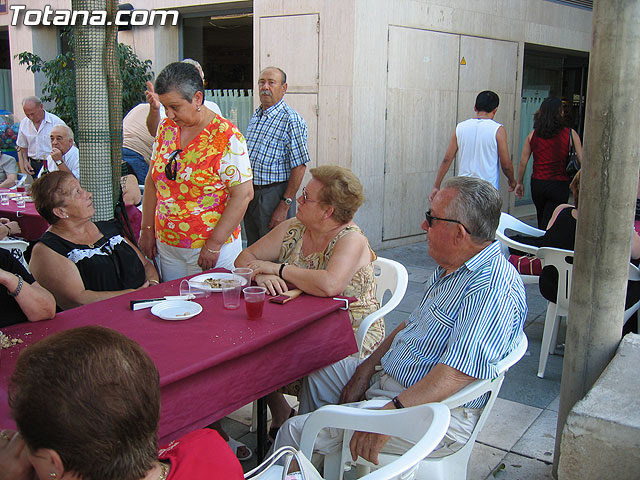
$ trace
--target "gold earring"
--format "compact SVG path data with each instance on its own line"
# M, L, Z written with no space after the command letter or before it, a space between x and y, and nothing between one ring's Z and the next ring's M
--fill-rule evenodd
M55 480L57 478L57 474L55 472L51 472L49 475L52 480Z

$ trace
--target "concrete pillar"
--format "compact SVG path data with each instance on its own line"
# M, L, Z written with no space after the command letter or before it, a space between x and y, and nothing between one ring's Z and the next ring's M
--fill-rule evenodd
M640 91L640 0L595 0L594 7L584 141L584 157L576 241L574 269L564 362L553 471L556 473L560 451L561 433L570 410L588 391L612 358L620 341L630 254L630 243L638 182L638 162L640 123L638 95Z

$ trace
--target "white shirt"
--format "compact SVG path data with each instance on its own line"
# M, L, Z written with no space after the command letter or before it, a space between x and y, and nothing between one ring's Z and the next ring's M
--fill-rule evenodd
M73 144L70 149L62 156L62 160L76 178L79 179L79 152L78 148ZM47 155L47 168L49 172L60 170L58 166L52 158L51 155Z
M208 100L204 100L204 106L211 110L215 113L221 116L222 116L221 110L220 109L216 103ZM164 106L161 103L159 112L160 114L160 120L162 120L166 118L166 114Z
M65 122L55 115L46 111L44 117L40 124L39 128L36 130L34 123L27 117L23 118L20 123L18 136L16 142L19 147L27 149L27 156L39 160L43 160L52 150L50 138L51 131L55 125L66 125Z
M483 179L493 184L495 188L499 190L499 158L496 134L501 125L491 119L481 119L473 118L459 123L456 128L456 136L458 147L458 176L469 176Z

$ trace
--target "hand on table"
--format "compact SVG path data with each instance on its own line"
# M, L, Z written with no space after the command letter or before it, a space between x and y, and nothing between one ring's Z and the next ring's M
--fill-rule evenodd
M258 286L262 286L266 288L268 293L273 296L282 294L288 290L286 282L276 275L258 274L253 278Z
M271 275L279 276L279 270L281 265L276 263L267 261L259 260L252 260L248 265L253 271L254 275L260 274Z
M0 480L37 480L36 474L28 458L28 449L19 433L11 430L2 430L0 433Z
M353 436L350 442L350 449L352 456L352 458L355 462L359 456L368 461L378 466L378 454L391 437L386 435L356 431Z
M13 235L21 233L20 225L15 221L11 221L6 218L0 218L0 224L7 228L3 228L1 233L7 236Z

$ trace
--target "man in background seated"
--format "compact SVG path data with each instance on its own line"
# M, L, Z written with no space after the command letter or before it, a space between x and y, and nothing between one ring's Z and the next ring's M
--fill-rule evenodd
M12 156L5 154L1 154L0 161L0 189L4 189L12 187L16 184L17 180L18 166L16 160Z
M52 128L50 136L52 149L50 154L46 156L47 164L47 170L50 172L59 170L72 173L74 177L79 178L80 172L79 150L74 144L74 134L71 128L66 125L57 125ZM40 175L45 171L41 170Z
M522 332L527 310L525 291L519 275L502 254L499 243L494 240L500 216L501 202L498 191L487 181L471 177L454 177L447 180L434 198L421 227L426 231L430 255L438 264L420 304L407 320L399 325L365 361L349 357L309 376L303 386L300 409L303 414L327 404L358 402L378 398L389 400L384 409L400 408L444 400L475 380L496 378L498 374L496 364L514 349ZM460 449L468 440L486 402L484 396L452 410L450 427L434 455L443 456ZM377 464L379 451L402 453L412 446L408 442L383 435L356 431L350 445L354 460L359 456ZM280 428L274 449L287 444L298 446L306 414L289 420ZM315 444L317 453L328 454L340 448L342 433L334 428L321 431Z

